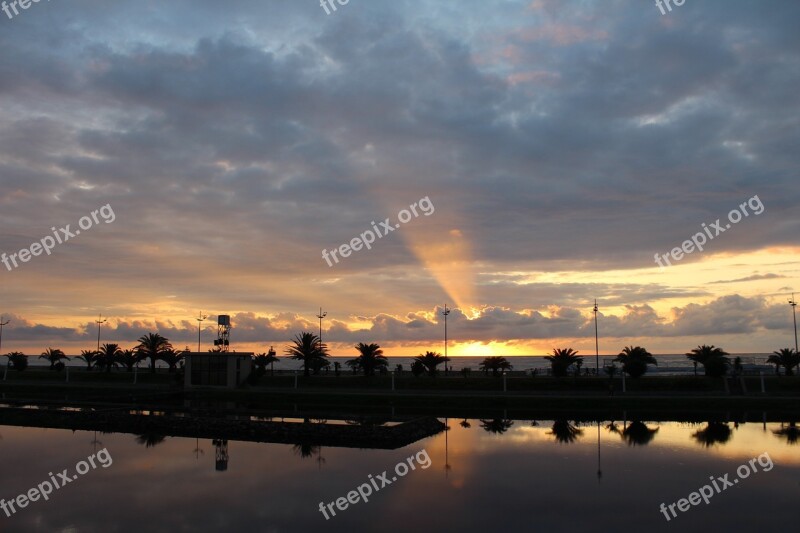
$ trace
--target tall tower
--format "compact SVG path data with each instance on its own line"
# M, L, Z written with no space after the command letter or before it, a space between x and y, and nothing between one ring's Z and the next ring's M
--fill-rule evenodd
M214 341L214 345L219 347L222 352L227 352L229 347L230 332L231 328L229 315L218 315L218 338Z

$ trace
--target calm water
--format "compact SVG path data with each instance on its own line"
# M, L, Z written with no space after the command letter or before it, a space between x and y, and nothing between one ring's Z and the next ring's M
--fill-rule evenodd
M170 438L148 445L133 435L0 426L0 451L4 460L0 473L2 498L11 499L66 468L73 472L76 464L97 450L107 449L114 464L92 470L50 495L50 501L36 501L9 518L0 513L1 531L386 531L468 531L608 531L627 528L643 531L778 531L797 521L800 490L800 448L780 432L788 426L773 422L715 425L649 421L643 426L629 421L573 423L562 421L447 419L450 430L397 450L296 447L291 445L229 441L227 471L216 470L216 446L209 440ZM674 503L709 482L709 476L736 478L736 467L767 452L774 466L768 473L758 461L749 477L667 522L658 505ZM368 497L369 503L358 502L326 521L318 507L320 502L332 502L385 470L390 472L414 453L422 457L414 470ZM428 469L421 468L426 454L430 461Z

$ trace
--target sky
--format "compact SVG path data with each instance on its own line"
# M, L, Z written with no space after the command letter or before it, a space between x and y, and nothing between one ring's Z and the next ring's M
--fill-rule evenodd
M5 319L0 350L37 354L50 346L74 353L97 346L97 317L102 314L101 340L130 347L146 332L158 331L179 348L197 345L198 315L203 312L202 349L211 348L218 314L232 315L232 349L263 352L272 344L280 352L300 331L318 332L320 307L326 314L322 334L333 355L353 355L355 342L378 342L389 356L444 350L444 305L452 309L447 321L450 355L534 355L565 346L593 355L595 298L601 354L615 354L625 345L641 345L654 353L683 353L700 344L715 344L732 353L765 353L794 345L790 299L799 286L798 146L800 142L800 4L793 1L690 0L664 14L653 2L626 0L436 0L350 1L327 14L316 0L52 1L0 16L0 252L0 311Z

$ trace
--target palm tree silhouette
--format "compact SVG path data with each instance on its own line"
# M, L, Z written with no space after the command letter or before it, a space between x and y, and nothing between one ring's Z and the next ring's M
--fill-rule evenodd
M373 343L369 344L359 343L354 346L360 354L357 358L349 360L345 363L352 368L363 370L365 376L370 376L374 375L376 369L383 370L388 367L388 359L383 355L383 351L378 344Z
M28 365L28 357L21 352L14 351L9 353L4 356L8 358L8 362L11 367L12 368L17 371L22 371L26 369Z
M785 376L791 376L795 374L792 369L800 363L800 355L791 348L785 348L774 352L768 357L767 362L776 365L776 374L779 374L779 369L782 365L785 370Z
M436 377L437 367L446 361L450 361L450 357L445 357L437 352L428 351L414 358L414 363L420 365L427 370L428 374L432 377Z
M139 344L135 349L143 359L149 358L151 362L150 368L152 373L156 373L156 361L166 352L173 349L171 343L164 337L157 333L148 333L138 339Z
M132 372L135 365L144 359L144 357L141 353L136 350L130 349L120 351L117 357L117 362L125 366L128 372Z
M730 361L726 356L729 354L723 350L712 345L701 345L686 354L687 358L695 363L703 366L705 375L709 377L722 377L727 371Z
M112 367L120 365L119 358L123 353L118 344L112 343L106 343L101 346L100 350L96 352L97 366L101 369L105 368L106 372L110 372Z
M40 358L47 359L50 363L50 368L51 370L56 368L56 364L60 362L61 359L69 360L69 357L66 356L62 350L58 349L48 348L40 356Z
M508 431L512 427L514 423L512 420L497 418L489 420L480 419L480 424L482 428L486 431L490 433L497 434L502 434Z
M572 424L567 420L561 419L554 421L550 432L546 433L549 435L553 435L556 441L563 444L570 444L576 442L583 433L583 430Z
M479 365L479 369L482 370L486 375L491 369L493 376L498 376L501 370L503 372L514 369L512 364L504 357L500 356L490 356L485 358Z
M713 422L708 422L705 428L694 433L692 436L697 442L705 447L711 447L717 444L725 444L730 440L732 433L730 428L727 423Z
M614 360L622 364L622 371L626 373L633 378L637 378L647 373L648 364L657 365L657 361L645 348L638 346L628 346L621 351Z
M660 428L651 429L644 423L640 421L633 421L621 433L622 438L626 441L629 446L643 446L650 443Z
M150 432L144 434L136 436L136 442L139 444L143 444L147 448L155 447L157 445L165 441L166 437L162 435Z
M270 371L273 376L274 374L274 362L280 362L279 358L276 356L276 352L272 348L266 353L260 353L255 355L253 359L254 364L260 375L266 374L266 366L270 364Z
M171 348L163 351L159 357L159 359L166 363L168 366L168 372L173 374L176 370L178 365L185 357L183 352L178 352Z
M288 347L285 353L293 359L302 361L304 370L304 375L308 377L313 366L318 372L319 367L325 364L329 364L327 360L328 354L327 348L320 340L318 336L310 332L300 332L293 340L294 345Z
M97 352L93 350L82 350L80 356L77 356L77 359L81 359L87 363L87 371L92 371L92 366L97 360Z
M562 377L566 376L570 367L578 362L583 360L583 356L578 356L576 351L571 348L562 349L554 348L552 355L545 356L546 360L550 361L553 375L557 377Z

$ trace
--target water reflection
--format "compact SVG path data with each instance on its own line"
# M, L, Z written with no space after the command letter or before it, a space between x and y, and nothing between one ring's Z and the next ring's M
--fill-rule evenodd
M781 423L780 429L773 430L773 434L785 440L788 444L793 445L797 444L800 434L796 425L796 422L792 421L787 424Z
M158 434L152 433L147 433L140 435L136 436L136 442L143 445L147 448L152 448L162 443L166 440L166 436Z
M605 532L618 516L623 492L626 516L646 531L675 531L675 524L664 521L657 508L663 502L671 503L697 489L699 481L728 472L767 451L777 465L772 472L760 474L715 497L713 505L697 507L680 517L682 530L783 530L792 518L785 496L796 493L799 470L796 421L764 416L717 417L683 422L660 421L651 414L631 413L614 421L570 413L569 418L534 412L523 418L488 410L480 417L441 418L449 430L421 438L398 449L322 445L316 437L330 438L329 432L361 429L371 433L389 430L397 421L383 415L384 425L363 415L295 415L296 424L314 429L301 435L313 437L285 443L250 442L242 438L247 432L221 433L214 438L155 432L119 433L6 426L0 427L0 454L16 458L3 466L3 489L9 494L18 494L41 481L48 471L59 471L86 457L97 446L107 448L114 459L112 467L95 471L56 494L50 504L39 503L3 522L4 531L139 531L143 530L226 531L409 531L513 531L530 529L533 519L538 530ZM332 501L365 482L368 475L379 474L424 448L430 454L432 469L417 469L374 495L369 501L326 522L317 510L318 503ZM102 512L95 504L108 494L109 487L122 494L137 494L136 505ZM410 512L428 508L435 500L436 512ZM278 421L287 412L263 416ZM577 504L576 495L588 495Z
M577 427L577 421L575 426L566 419L561 419L553 422L551 430L548 434L554 436L556 442L563 444L570 444L576 442L583 434L585 432Z
M717 422L708 422L705 428L692 434L692 438L704 447L708 448L720 444L725 444L731 439L732 431L727 423Z
M481 428L490 433L500 435L506 433L515 423L511 420L497 418L489 420L481 419L480 424Z
M650 443L658 432L659 428L651 428L641 421L634 420L620 433L624 441L630 446L644 446Z

